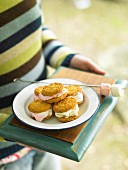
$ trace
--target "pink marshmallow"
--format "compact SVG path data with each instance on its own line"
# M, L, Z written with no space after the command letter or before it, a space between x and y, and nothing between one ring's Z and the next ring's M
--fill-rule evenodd
M109 96L111 93L111 84L107 83L102 83L100 89L100 94L104 96Z

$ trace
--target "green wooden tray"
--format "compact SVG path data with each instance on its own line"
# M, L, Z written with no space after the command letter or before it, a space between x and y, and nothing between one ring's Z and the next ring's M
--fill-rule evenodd
M104 98L104 99L96 113L94 114L88 122L84 129L80 132L76 139L73 143L71 143L48 136L24 129L14 125L10 124L10 122L14 116L13 114L8 118L0 128L0 136L1 136L8 139L37 149L46 151L63 157L79 162L82 158L91 144L95 137L98 132L102 126L104 122L113 109L117 103L118 102L118 98L110 96L108 96ZM124 80L119 80L115 83L127 85L125 80Z
M97 133L102 126L107 117L111 112L116 104L118 100L117 98L113 97L109 96L111 97L105 97L99 109L89 121L87 125L83 131L81 132L76 140L73 144L71 144L67 142L55 139L51 137L42 135L31 131L14 126L10 124L9 123L11 119L12 119L14 115L11 115L7 120L0 128L0 135L10 140L25 144L25 145L42 150L55 154L71 159L76 161L80 161L85 153L92 142ZM122 83L122 81L118 81L118 83Z

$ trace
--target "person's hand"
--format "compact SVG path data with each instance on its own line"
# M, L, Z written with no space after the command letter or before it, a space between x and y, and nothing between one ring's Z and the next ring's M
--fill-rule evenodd
M94 73L103 75L107 73L103 70L97 65L89 58L86 57L79 54L77 54L71 59L70 63L70 67L79 69L85 71L92 72Z

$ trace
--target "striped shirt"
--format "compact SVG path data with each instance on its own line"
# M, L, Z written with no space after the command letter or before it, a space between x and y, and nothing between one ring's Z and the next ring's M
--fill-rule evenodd
M74 53L71 49L63 45L57 38L53 32L44 25L44 21L42 19L42 11L39 4L39 1L35 0L0 0L0 60L0 108L11 105L13 99L16 93L29 84L25 84L17 82L13 83L13 79L17 77L21 77L28 80L37 80L46 78L46 64L48 64L55 68L59 67L61 65L67 66L72 57L73 57Z
M40 80L46 78L46 64L50 65L55 68L57 68L61 65L65 66L69 66L70 61L75 53L69 48L64 45L59 41L54 33L48 28L44 24L42 11L40 7L40 0L0 0L0 108L10 106L15 95L28 84L26 83L13 82L13 79L18 77L23 78L29 80ZM13 148L9 144L8 148L10 148L11 152L8 151L4 152L5 145L0 143L0 159L5 157L10 155L8 154L13 154ZM21 148L15 147L14 153Z

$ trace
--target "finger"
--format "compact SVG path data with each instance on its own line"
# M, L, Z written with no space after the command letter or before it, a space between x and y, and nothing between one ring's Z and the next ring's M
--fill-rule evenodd
M92 68L92 72L103 75L104 75L108 72L106 72L104 70L97 66L93 66Z
M107 73L107 72L102 69L96 64L91 60L89 58L86 62L86 68L88 64L88 70L90 70L92 72L103 75Z

